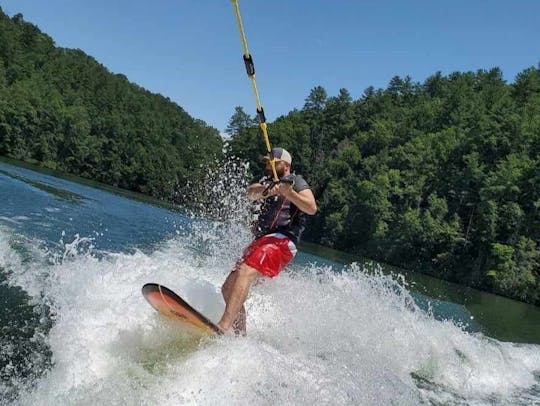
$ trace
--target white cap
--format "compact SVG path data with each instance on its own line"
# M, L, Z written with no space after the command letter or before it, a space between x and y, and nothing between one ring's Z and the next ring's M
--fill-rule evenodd
M283 148L279 147L276 147L272 149L272 153L275 159L278 159L288 163L290 166L292 163L292 159L291 155L288 151Z

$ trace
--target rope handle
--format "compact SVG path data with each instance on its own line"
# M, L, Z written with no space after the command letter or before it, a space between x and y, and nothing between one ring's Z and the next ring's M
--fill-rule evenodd
M261 193L263 198L267 198L272 196L268 196L268 192L276 185L281 183L285 183L291 185L289 186L293 187L295 182L294 178L293 174L285 176L282 178L277 180L277 181L273 179L271 180L266 181L265 183L269 183L269 184Z

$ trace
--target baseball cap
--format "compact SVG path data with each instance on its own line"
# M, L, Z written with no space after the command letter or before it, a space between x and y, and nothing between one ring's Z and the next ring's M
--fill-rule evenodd
M272 153L274 157L275 158L281 160L288 163L290 166L292 163L292 159L291 155L288 151L283 148L279 147L276 147L272 149Z

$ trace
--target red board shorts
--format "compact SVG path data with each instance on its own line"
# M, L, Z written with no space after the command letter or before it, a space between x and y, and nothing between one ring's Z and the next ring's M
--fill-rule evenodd
M244 251L242 261L247 265L255 269L263 275L270 277L276 277L293 258L297 252L295 244L285 235L278 233L263 236L253 241Z

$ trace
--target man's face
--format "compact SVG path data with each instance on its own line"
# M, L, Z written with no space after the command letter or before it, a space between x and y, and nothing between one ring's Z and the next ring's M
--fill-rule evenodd
M289 164L281 160L276 159L275 162L276 171L279 178L281 178L286 175L287 168L289 167ZM266 162L265 169L266 176L273 177L272 167L271 164L270 160L267 160Z

